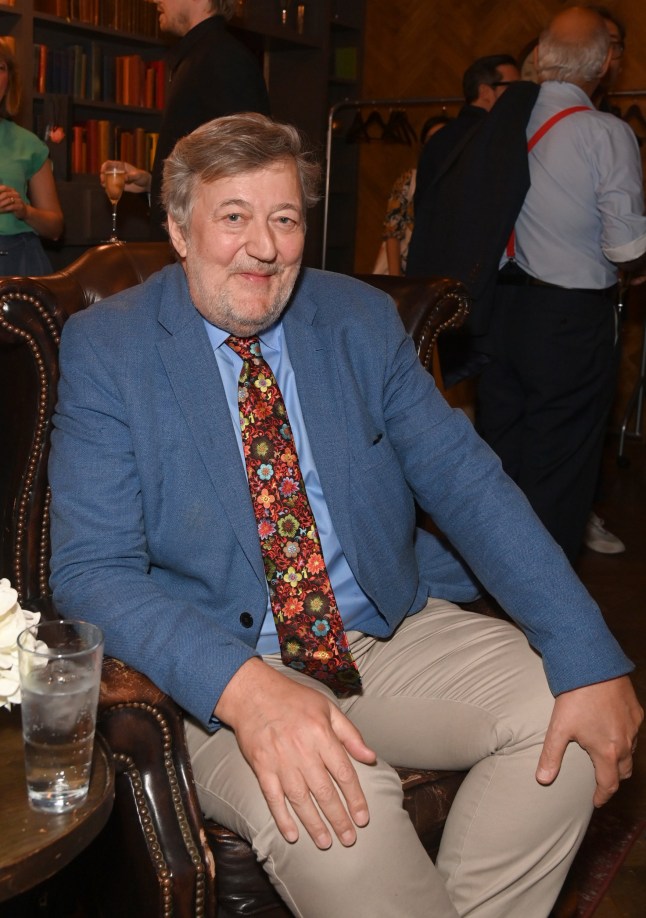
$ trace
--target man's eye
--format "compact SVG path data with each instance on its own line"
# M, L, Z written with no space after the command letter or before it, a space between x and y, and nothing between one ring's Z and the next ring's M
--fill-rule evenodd
M228 223L229 222L235 223L240 222L241 218L241 215L237 213L231 213L233 214L228 214L226 218Z

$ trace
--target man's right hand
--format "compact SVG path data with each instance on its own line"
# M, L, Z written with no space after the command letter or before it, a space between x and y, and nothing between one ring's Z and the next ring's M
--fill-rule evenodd
M319 848L326 849L333 843L330 827L343 845L350 846L356 841L356 826L366 826L369 820L368 806L351 758L368 765L376 761L376 753L365 745L358 730L323 693L290 679L257 658L252 658L241 667L227 685L214 711L215 716L234 730L241 751L257 777L262 791L279 830L287 841L295 842L299 835L298 827L288 806L289 802L299 820Z

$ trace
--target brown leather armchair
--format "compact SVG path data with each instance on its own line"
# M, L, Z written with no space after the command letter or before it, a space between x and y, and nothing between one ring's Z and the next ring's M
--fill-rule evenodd
M103 668L99 726L114 755L117 774L115 809L98 845L103 846L101 914L126 916L193 916L289 915L243 838L202 818L184 740L182 710L146 677L109 657ZM142 281L174 258L166 243L137 243L124 245L106 245L91 249L66 270L43 278L0 278L0 428L3 434L3 459L0 469L0 574L11 579L24 605L55 616L49 589L49 492L47 472L51 419L56 399L59 335L68 316L98 300ZM459 326L467 314L468 301L464 287L447 278L416 279L367 275L361 278L391 293L427 370L433 367L435 340L442 329ZM405 805L428 853L434 857L450 805L464 774L400 769Z

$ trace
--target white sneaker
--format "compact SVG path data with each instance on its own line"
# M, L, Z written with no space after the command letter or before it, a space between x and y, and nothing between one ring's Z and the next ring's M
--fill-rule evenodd
M599 517L593 512L591 512L587 522L584 537L584 544L593 551L606 554L618 554L625 551L625 545L619 538L604 528L604 520Z

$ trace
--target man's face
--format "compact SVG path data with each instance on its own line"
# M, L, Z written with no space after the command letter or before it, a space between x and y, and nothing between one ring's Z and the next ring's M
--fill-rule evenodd
M509 83L519 81L520 79L520 73L518 69L515 65L507 64L503 64L496 68L496 69L500 76L495 86L491 87L494 91L495 101L504 93Z
M188 231L185 238L170 215L168 221L172 242L184 262L191 296L198 311L209 321L232 334L243 337L255 334L274 323L282 312L291 294L298 275L304 246L305 226L297 167L291 158L267 167L220 179L208 184L200 183L197 187Z
M192 5L191 0L154 0L159 16L159 24L162 31L181 36L185 35L191 27L191 19Z
M520 73L517 67L511 64L501 64L495 69L498 76L493 84L480 84L479 89L479 94L477 100L472 104L485 110L490 112L497 100L505 91L509 83L518 81L520 78Z

